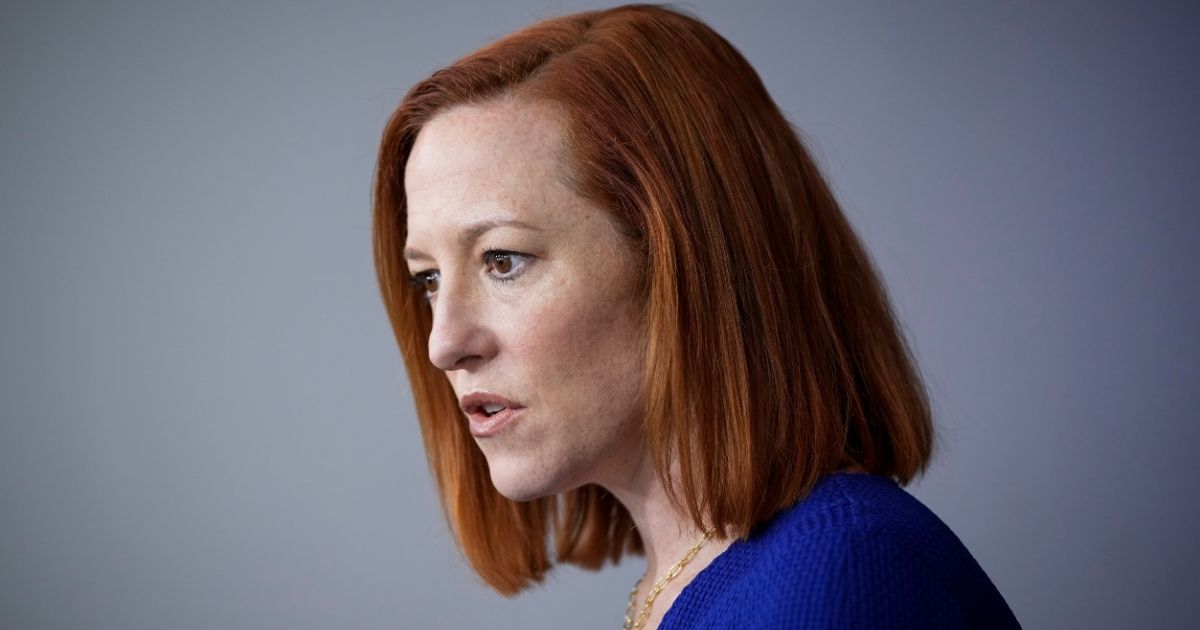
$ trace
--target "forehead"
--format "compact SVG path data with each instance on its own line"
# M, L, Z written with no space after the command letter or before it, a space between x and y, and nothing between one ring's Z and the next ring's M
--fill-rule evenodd
M505 214L533 220L553 218L553 208L569 202L570 191L565 187L566 171L561 117L558 110L547 104L511 101L459 106L440 113L427 122L418 134L406 165L404 181L410 235L430 228L469 223L475 220Z

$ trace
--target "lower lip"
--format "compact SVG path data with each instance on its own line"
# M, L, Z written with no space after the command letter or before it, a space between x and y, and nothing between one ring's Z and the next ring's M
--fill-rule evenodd
M471 414L469 419L470 431L475 438L491 437L501 431L526 409L520 406L519 408L507 408L489 416L482 413Z

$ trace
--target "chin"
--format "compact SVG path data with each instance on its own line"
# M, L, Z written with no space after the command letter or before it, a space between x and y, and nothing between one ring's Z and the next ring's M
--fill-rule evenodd
M527 462L518 457L488 458L489 470L492 482L499 493L511 500L521 502L529 501L567 491L582 484L569 482L571 476L546 462Z

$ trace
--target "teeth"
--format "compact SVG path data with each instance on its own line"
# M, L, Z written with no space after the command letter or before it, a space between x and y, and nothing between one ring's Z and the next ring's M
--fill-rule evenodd
M505 408L503 405L495 404L484 404L482 407L485 412L489 414L493 414Z

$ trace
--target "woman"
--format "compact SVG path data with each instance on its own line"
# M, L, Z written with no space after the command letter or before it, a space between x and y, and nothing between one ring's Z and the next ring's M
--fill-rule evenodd
M820 627L1016 627L1004 600L969 553L940 520L901 488L925 468L934 444L929 405L877 274L814 163L744 57L706 25L674 9L630 5L544 20L474 52L412 87L385 128L376 175L373 235L379 284L408 372L430 463L456 540L479 576L509 596L540 580L555 562L598 568L631 552L646 557L646 575L631 591L624 625L637 628Z

